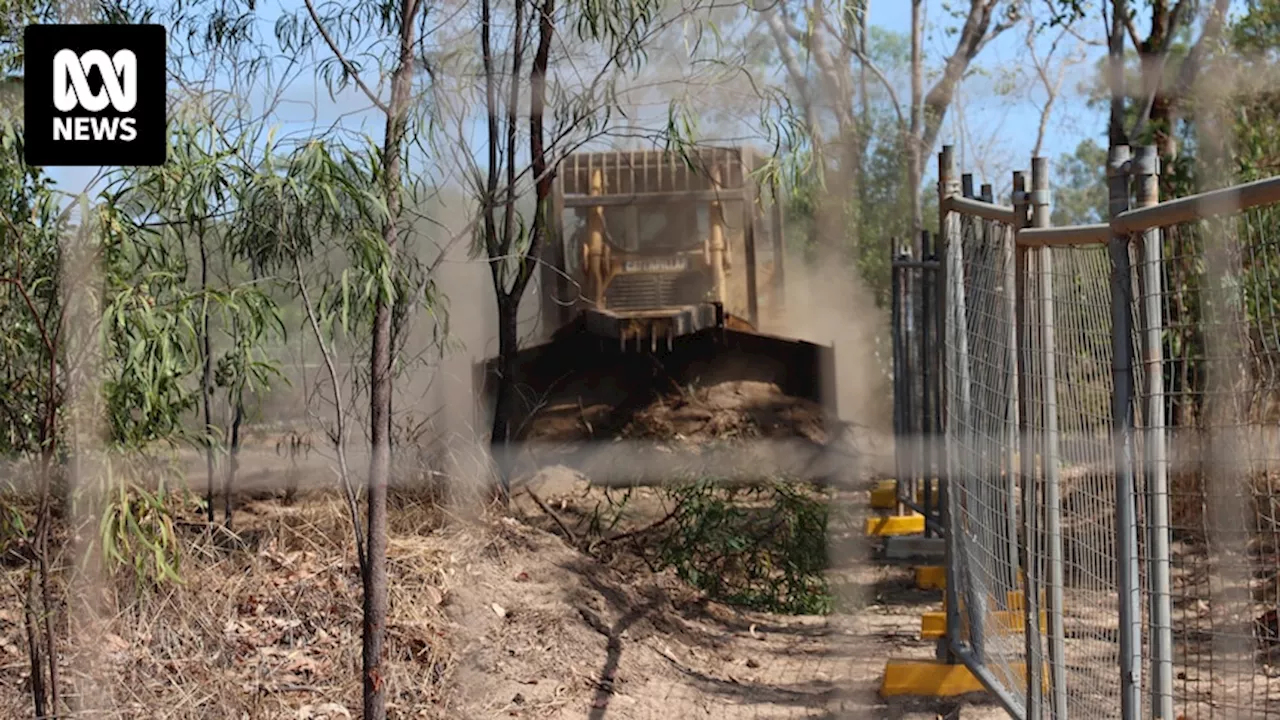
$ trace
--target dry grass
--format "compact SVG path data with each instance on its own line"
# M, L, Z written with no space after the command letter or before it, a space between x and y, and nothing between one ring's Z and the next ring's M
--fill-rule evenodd
M100 717L153 717L159 708L167 717L320 717L358 707L360 654L360 591L358 567L346 518L337 502L323 497L294 507L255 505L240 511L238 536L211 535L191 529L183 538L183 583L139 592L130 578L120 577L111 587L97 588L99 607L111 608L94 619L79 598L71 598L62 635L63 697ZM422 717L447 717L448 699L442 691L451 670L453 652L445 638L441 604L420 602L420 596L443 597L448 591L447 579L439 572L444 554L440 543L398 538L392 540L389 570L394 590L389 635L389 679L396 704L424 708ZM30 714L28 679L20 604L16 592L6 592L0 606L0 643L5 665L0 677L0 714L9 718ZM64 587L71 579L69 558L63 558L59 580ZM9 583L20 588L24 569L7 569Z
M386 672L392 718L722 718L726 720L779 718L934 717L933 706L888 706L874 696L885 655L901 651L918 626L918 610L898 614L889 633L879 598L855 614L838 618L790 617L744 612L706 601L670 575L627 563L602 564L566 545L559 537L516 520L488 515L465 521L443 515L429 499L400 495L393 502L389 567L391 599ZM359 716L361 623L359 575L346 510L335 496L307 492L292 506L273 500L246 505L237 516L237 539L207 534L193 517L183 524L183 583L137 594L130 578L121 578L66 607L60 645L63 696L80 707L79 718L343 718ZM20 596L16 589L0 594L0 717L30 716L28 673ZM849 571L861 593L880 582L851 556ZM88 598L111 610L94 621L83 609ZM66 557L60 558L58 580L65 587L72 579ZM24 569L6 568L3 575L20 587ZM913 642L911 652L932 653L929 643ZM974 717L999 716L984 709Z

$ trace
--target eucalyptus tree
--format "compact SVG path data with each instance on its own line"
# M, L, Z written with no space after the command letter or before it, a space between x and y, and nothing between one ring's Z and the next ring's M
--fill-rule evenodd
M200 366L198 402L204 423L195 440L204 448L206 465L206 512L209 523L214 522L217 458L221 447L226 466L222 479L223 523L231 525L235 456L239 443L239 428L244 419L246 390L268 387L279 374L275 360L266 354L264 346L273 335L285 335L278 307L262 285L246 275L247 266L236 255L236 214L243 211L237 197L240 164L246 142L244 135L228 142L215 122L186 108L169 130L171 138L168 163L160 168L139 168L121 172L119 180L124 188L115 204L132 221L134 232L150 234L155 242L170 251L194 297L191 320ZM213 416L219 388L223 388L233 417L220 427ZM232 277L215 278L219 266L238 265L241 272Z
M926 170L926 159L937 144L944 120L972 63L991 41L1018 23L1025 12L1024 0L975 0L942 6L945 13L958 23L947 31L954 38L950 51L931 74L924 43L929 23L926 0L911 0L910 60L905 80L881 65L873 55L874 28L869 25L870 0L807 4L785 0L778 2L759 2L754 5L776 46L778 59L802 109L801 115L824 170L828 166L838 171L837 192L848 192L845 188L867 185L860 170L870 139L867 119L876 104L888 105L892 112L901 149L906 154L906 178L913 228L916 234L925 226L920 186ZM832 207L843 207L841 199L831 198Z
M48 575L52 477L61 448L58 442L65 379L60 361L60 297L61 239L70 224L50 180L42 171L17 163L0 163L0 221L4 240L0 248L0 409L0 454L6 462L28 461L37 467L31 474L37 479L40 500L33 528L21 512L6 502L4 530L24 551L28 565L23 606L31 674L31 690L36 717L44 717L47 709L58 707L58 668L52 594ZM21 157L21 135L8 124L0 130L0 147Z
M417 46L425 38L429 12L425 0L368 0L351 4L329 3L319 8L313 0L304 0L305 9L280 26L279 38L286 49L297 52L322 43L330 58L322 68L333 92L353 84L384 119L384 131L380 147L371 156L380 196L380 243L371 254L377 258L370 343L369 416L371 455L367 489L366 561L363 568L364 603L363 656L364 718L379 720L386 717L386 689L382 671L388 596L386 571L387 527L387 494L391 466L393 317L398 304L406 300L396 295L394 267L402 244L402 191L404 183L405 138L415 106L415 79L423 74ZM387 71L370 85L364 59Z
M496 386L489 437L497 467L500 494L505 500L509 492L512 403L516 400L511 368L520 346L520 308L549 243L561 240L550 207L556 173L565 156L580 148L614 143L659 145L681 154L696 141L691 132L673 132L672 120L687 118L688 106L702 89L714 93L717 85L742 70L696 57L689 47L701 44L698 34L708 24L716 4L708 0L668 3L652 0L595 0L580 3L551 0L482 0L451 24L450 46L457 49L438 58L433 108L440 130L431 137L437 153L462 169L459 178L474 199L473 252L487 262L496 304L498 347ZM637 106L657 96L662 113L646 112ZM662 68L651 73L650 57L659 46L666 50L653 64ZM477 148L470 128L478 128L481 142ZM705 46L727 47L708 39ZM683 62L672 60L679 47Z
M1193 104L1194 89L1214 55L1223 49L1221 42L1229 20L1230 0L1178 0L1171 2L1160 0L1045 0L1057 23L1079 19L1102 20L1103 38L1108 49L1103 89L1109 97L1107 135L1112 145L1134 145L1149 141L1157 145L1166 166L1171 165L1178 153L1178 124Z
M200 318L216 309L253 318L261 306L238 288L191 287L191 265L179 229L185 224L163 214L193 189L168 174L118 171L98 198L60 196L42 171L12 162L0 168L0 217L5 245L0 253L0 378L4 454L10 459L34 459L39 499L35 527L9 526L29 550L41 607L30 594L27 601L28 615L45 617L39 647L33 642L32 658L43 657L48 673L32 679L37 713L61 711L54 630L61 607L51 583L50 540L57 502L73 507L88 503L98 530L86 542L112 568L131 570L140 589L176 578L178 557L169 496L145 487L113 467L111 457L151 453L160 446L203 441L203 433L190 434L183 421L201 399L193 380L201 366ZM103 474L67 482L86 451L73 430L84 411L101 418L107 461ZM9 128L2 134L4 147L20 156L20 134ZM60 515L70 523L86 520L80 511ZM74 270L94 266L98 271L81 277ZM69 404L74 393L83 394L74 408Z
M386 241L385 229L390 208L386 205L382 171L374 141L367 138L365 145L354 150L333 139L310 139L291 146L268 141L260 159L246 169L238 200L240 208L234 233L238 254L251 259L257 269L287 282L304 313L307 330L318 346L330 386L331 422L325 430L336 452L339 478L350 512L364 588L365 623L364 700L368 712L384 706L385 688L381 680L382 634L385 628L385 569L374 568L385 563L385 522L371 506L385 502L385 477L381 495L371 479L363 492L370 519L362 525L359 515L359 497L348 462L347 446L351 431L352 408L338 365L340 347L352 341L366 342L377 335L379 309L388 299L403 304L403 312L431 306L435 295L414 264L392 260ZM336 247L352 265L336 274L321 270L319 275L308 267ZM384 470L374 460L370 472ZM386 438L370 432L372 439Z

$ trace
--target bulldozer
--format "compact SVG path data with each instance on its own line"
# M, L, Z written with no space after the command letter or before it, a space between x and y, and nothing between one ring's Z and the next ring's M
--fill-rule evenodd
M611 440L626 434L635 414L665 394L679 398L710 384L751 382L775 388L785 397L811 404L834 417L834 347L764 333L760 327L780 322L785 302L782 214L780 203L764 204L756 178L763 158L748 147L711 147L678 154L662 151L582 152L566 156L555 180L550 211L552 227L542 258L537 300L547 341L521 349L514 363L516 398L510 423L515 443L561 444L573 439ZM475 367L483 401L492 408L498 380L499 358L489 358Z

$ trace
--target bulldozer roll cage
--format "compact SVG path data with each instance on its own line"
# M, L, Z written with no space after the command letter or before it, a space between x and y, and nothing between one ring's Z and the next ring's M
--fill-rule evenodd
M770 270L768 294L779 312L783 293L781 204L771 202L768 226L763 225L763 205L754 174L761 168L760 157L751 148L705 147L682 153L658 151L609 151L576 153L565 158L554 183L551 216L554 233L544 250L541 277L542 321L549 334L571 322L580 312L653 311L665 308L685 317L674 322L691 333L704 327L708 312L689 308L717 300L752 327L759 327L761 288L758 237L766 236ZM669 221L681 210L695 210L708 227L689 228L689 237L736 229L741 235L732 246L743 268L743 282L732 287L721 277L717 296L696 298L698 287L680 287L685 264L675 263L678 254L693 255L697 252L662 253L638 236L630 247L623 247L613 222L605 222L611 213L633 212L636 225L665 214ZM601 269L600 288L589 288L590 239L581 244L567 225L571 215L584 221L583 232L599 231L601 251L610 266ZM664 255L674 263L670 269L647 271L653 258ZM719 273L708 246L705 261L712 274ZM686 270L686 278L697 274Z

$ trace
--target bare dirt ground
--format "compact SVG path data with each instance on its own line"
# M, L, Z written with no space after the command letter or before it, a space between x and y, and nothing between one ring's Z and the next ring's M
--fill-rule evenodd
M609 607L613 624L588 621L606 641L604 661L594 677L602 679L627 670L628 682L597 698L597 703L617 707L617 717L642 718L663 716L725 718L1001 718L1006 713L978 698L952 701L884 700L877 693L886 658L928 658L934 655L934 643L919 639L920 612L940 607L940 594L914 589L911 567L878 564L865 541L837 541L852 550L832 568L831 579L839 594L838 610L830 616L783 616L740 611L696 598L672 579L661 579L667 599L679 598L675 604L637 610L635 602ZM539 487L545 505L564 518L587 515L572 509L592 503L595 493L560 481L560 487ZM841 501L865 504L866 492L850 492ZM849 515L850 527L859 527L866 512ZM628 640L609 645L624 627L631 633ZM606 714L568 714L555 717L602 717ZM529 523L541 522L531 507ZM643 502L631 501L643 515ZM630 632L638 624L647 630Z
M541 472L517 491L510 516L441 509L439 493L398 490L392 495L389 561L391 600L385 673L392 718L738 719L811 718L989 719L1006 715L980 698L969 701L882 700L876 690L889 657L931 658L935 645L919 639L920 613L940 608L941 594L913 589L911 567L880 564L862 533L870 477L831 496L839 511L829 530L830 582L837 591L836 611L826 616L792 616L743 611L707 600L669 571L654 571L618 537L653 524L665 513L656 491L636 491L604 547L584 530L604 496L576 471ZM65 700L83 718L345 718L358 716L360 707L361 591L349 513L333 491L332 472L321 457L291 458L277 446L278 437L263 436L242 454L242 489L257 488L239 498L233 533L209 531L190 506L176 525L183 552L182 583L143 588L125 571L105 587L90 587L67 606L58 663ZM725 387L689 397L664 399L639 413L627 432L667 445L767 438L779 433L818 444L827 438L806 406L776 402L758 388ZM17 563L3 570L10 590L0 597L0 717L29 716L29 668L22 603L26 566ZM62 582L81 582L79 557L56 558ZM289 473L303 490L294 503L282 502L280 477ZM189 457L193 478L200 477L198 459ZM82 600L96 602L96 615Z
M607 566L568 546L559 536L513 517L452 524L408 498L397 499L391 547L392 608L388 652L393 717L456 718L997 718L1005 715L991 705L882 700L875 694L886 657L933 655L932 644L918 640L919 613L939 599L911 588L909 568L879 566L864 557L850 557L838 571L845 594L842 612L826 617L792 617L742 612L704 600L671 575ZM150 718L341 718L358 716L360 629L358 570L342 505L328 497L304 497L292 508L271 500L243 507L238 516L239 542L229 543L189 531L184 585L139 592L126 583L105 590L114 608L95 622L72 606L60 664L67 695L91 717ZM13 589L0 604L0 715L29 716L25 642L19 594L22 569L7 570Z

